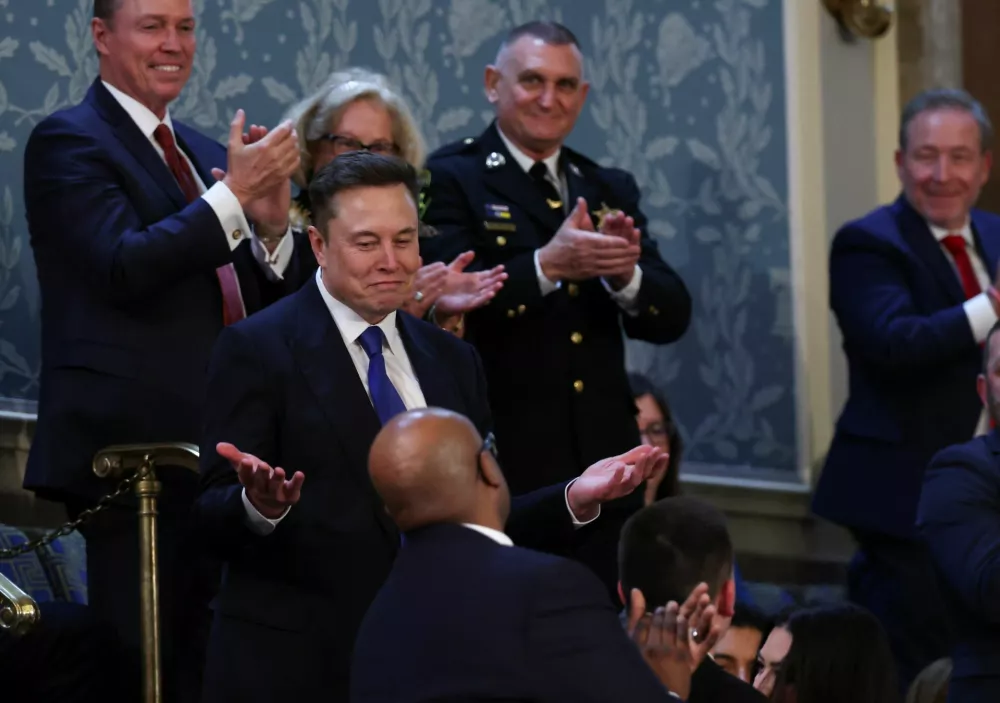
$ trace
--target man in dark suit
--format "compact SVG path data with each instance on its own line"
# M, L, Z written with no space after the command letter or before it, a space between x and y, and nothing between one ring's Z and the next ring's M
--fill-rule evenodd
M285 268L293 242L286 236L289 193L288 177L299 159L291 125L284 125L269 133L253 125L243 145L243 111L233 120L229 154L220 144L169 118L168 105L179 94L191 71L195 46L191 0L95 0L92 31L101 71L81 104L49 116L35 127L26 146L24 173L26 212L42 298L42 367L38 423L27 466L25 487L65 503L72 518L115 487L95 478L90 466L96 451L110 444L199 441L205 372L212 345L221 328L295 287L295 270ZM80 528L87 540L89 605L114 623L133 657L123 662L122 671L138 674L138 536L134 502L130 496ZM176 602L192 603L185 583L195 570L174 568L183 544L187 512L198 486L192 473L163 466L159 545L165 664L169 667L173 653L190 649L171 646ZM213 168L226 169L224 182L215 183Z
M633 609L653 609L694 597L710 600L715 609L709 632L692 633L692 676L688 703L711 703L715 701L759 703L765 699L752 686L727 672L706 655L729 626L735 603L735 586L733 578L733 550L724 517L719 511L705 503L686 497L665 498L646 507L629 518L622 530L619 548L620 581L619 588L622 600L637 589L643 598L640 604L630 603Z
M596 578L576 562L518 547L503 531L510 511L510 497L491 435L484 440L470 420L448 411L430 408L399 415L381 430L372 447L368 466L374 487L406 539L397 559L361 625L352 659L351 698L352 703L405 703L409 701L668 701L667 690L686 692L692 674L666 657L658 659L652 672L622 629Z
M980 104L962 91L934 90L915 97L902 112L897 168L904 191L896 201L844 226L834 238L830 262L830 302L841 330L850 373L850 394L841 415L814 497L813 510L820 516L851 529L859 545L849 573L849 598L878 616L889 635L903 690L922 668L948 653L949 628L926 548L915 539L915 520L923 473L932 455L947 446L966 441L987 427L973 388L980 365L979 347L997 316L993 285L1000 248L1000 218L972 208L990 170L992 127Z
M309 191L319 229L310 226L309 235L319 266L315 281L258 314L222 331L210 365L202 452L203 492L197 504L204 537L226 562L223 584L216 602L205 675L205 701L343 700L347 694L349 658L357 627L399 550L399 533L371 485L366 469L368 451L383 422L408 409L434 405L466 414L485 434L492 424L481 363L475 349L449 333L398 310L409 293L409 280L419 267L416 171L403 161L362 151L339 156L315 176ZM595 463L578 480L557 484L520 499L510 526L513 536L539 549L567 549L575 525L597 518L601 502L626 495L667 459L662 450L639 446L623 456ZM264 651L278 651L296 667L293 675L279 667L256 668L249 676L245 664Z
M639 442L634 405L625 372L622 327L629 338L664 344L677 340L688 327L692 303L683 282L659 255L639 206L640 191L633 177L624 171L603 167L563 145L582 109L589 85L582 78L582 58L575 36L561 24L534 22L511 30L486 76L486 93L498 116L480 137L442 147L427 160L430 177L423 220L441 233L427 243L425 259L447 261L460 251L475 250L476 265L486 268L503 264L509 278L490 304L468 315L465 338L479 349L490 386L490 399L512 491L526 491L574 476L597 458L623 451ZM589 561L613 593L615 578L614 550L621 523L642 501L637 494L594 530L584 531L594 558Z
M985 435L943 450L934 457L925 475L918 511L917 525L943 580L947 607L955 628L955 640L951 656L953 668L947 700L965 703L991 703L1000 699L1000 529L1000 434L994 429ZM977 380L978 394L994 425L1000 420L1000 327L995 324L986 339L983 369Z

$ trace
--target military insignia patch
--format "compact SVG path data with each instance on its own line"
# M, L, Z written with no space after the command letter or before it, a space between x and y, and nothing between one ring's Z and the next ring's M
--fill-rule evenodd
M487 156L485 164L486 164L487 168L493 169L505 165L506 161L504 156L497 152L492 152Z
M509 206L502 204L485 204L486 216L498 219L510 219L511 215L509 211Z

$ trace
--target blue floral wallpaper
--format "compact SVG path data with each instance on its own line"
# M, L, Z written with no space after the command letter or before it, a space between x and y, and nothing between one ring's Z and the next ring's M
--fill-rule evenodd
M532 18L557 19L571 28L582 42L592 93L569 144L600 161L631 170L644 190L643 206L665 258L681 271L695 299L695 319L683 341L665 348L630 342L629 365L663 384L688 445L685 471L791 478L796 466L795 397L787 209L787 156L782 0L193 0L199 17L197 62L190 82L171 114L221 138L235 109L245 107L250 121L274 124L291 103L320 84L333 69L359 64L387 73L404 91L431 147L480 132L492 115L482 92L482 67L492 59L504 30ZM23 214L22 149L32 126L48 113L81 100L98 68L89 33L92 0L0 0L0 410L32 411L39 389L39 295Z

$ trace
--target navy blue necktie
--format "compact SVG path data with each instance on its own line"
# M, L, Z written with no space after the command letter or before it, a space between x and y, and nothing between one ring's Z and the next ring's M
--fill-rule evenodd
M360 335L359 340L369 358L368 379L369 392L375 409L383 425L396 415L405 412L406 408L399 394L387 375L383 350L383 342L385 337L380 327L370 326Z

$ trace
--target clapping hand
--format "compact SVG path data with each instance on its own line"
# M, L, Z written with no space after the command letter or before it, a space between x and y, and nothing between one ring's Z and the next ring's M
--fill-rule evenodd
M273 468L252 454L244 453L230 443L219 443L216 447L218 454L229 461L233 469L237 472L240 482L244 487L250 503L266 518L277 519L299 500L305 475L297 471L290 479L286 479L285 471L281 467Z
M625 287L631 282L641 251L640 241L641 237L641 231L635 227L634 219L619 211L606 215L601 224L600 231L602 235L618 237L629 243L631 255L620 262L620 267L603 275L613 290L620 290Z
M584 198L578 198L576 206L550 241L538 251L538 258L543 274L551 281L580 280L597 277L611 277L612 287L623 280L626 272L633 271L640 253L639 241L621 236L612 236L595 232ZM624 231L624 224L615 226L614 232Z
M436 311L443 316L454 316L469 312L486 304L495 297L508 277L502 265L480 272L465 272L465 268L471 263L475 256L474 251L468 251L459 255L446 267L447 275L443 294L436 301Z

